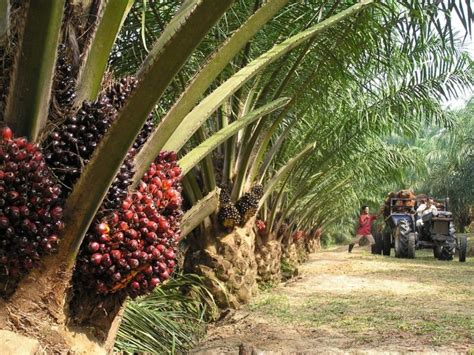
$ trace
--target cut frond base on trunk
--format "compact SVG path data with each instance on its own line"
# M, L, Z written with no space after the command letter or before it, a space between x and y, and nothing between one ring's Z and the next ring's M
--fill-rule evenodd
M213 239L209 245L201 250L188 250L188 254L185 262L185 271L203 276L205 280L205 283L212 293L219 307L224 308L236 308L243 304L247 303L257 290L257 266L254 253L255 247L255 234L253 230L254 218L251 218L247 224L242 227L236 227L230 233L220 235Z

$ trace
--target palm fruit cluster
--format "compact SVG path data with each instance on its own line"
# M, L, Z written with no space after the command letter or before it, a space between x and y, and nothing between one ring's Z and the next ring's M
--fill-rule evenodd
M258 209L260 199L263 197L263 187L260 185L255 185L250 192L245 193L236 203L236 207L240 214L243 224L247 221L253 216L255 215Z
M251 190L251 193L259 200L263 197L264 193L264 189L262 185L258 184L259 185L254 185Z
M293 233L293 241L296 242L304 238L305 234L304 231L300 230L298 230Z
M219 222L224 228L228 228L230 229L241 224L241 217L239 212L231 200L230 193L228 188L223 186L221 190L219 198L220 200L220 208L218 214L218 218Z
M138 82L136 78L132 76L130 76L120 80L112 85L107 92L109 92L108 97L111 103L117 111L120 111L124 104L126 100L137 85ZM150 114L135 141L132 149L138 150L142 147L152 132L154 127L153 116L154 115Z
M82 245L76 266L75 282L100 294L114 293L123 290L133 297L147 293L170 276L176 264L177 243L180 236L179 221L182 216L181 177L181 169L177 166L175 153L161 153L143 177L136 191L129 194L123 201L120 208L104 217L95 221L89 230Z
M78 179L84 166L88 163L95 149L103 136L111 124L114 117L115 111L106 93L101 95L95 103L84 102L77 114L69 117L61 124L49 133L43 145L46 161L51 166L54 173L63 185L67 187L71 190L73 186Z
M411 212L415 206L416 202L416 195L412 191L408 190L401 190L397 192L390 192L387 196L384 202L383 212L385 217L388 217L390 214L390 209L392 209L392 212Z
M84 102L81 108L76 114L69 117L61 124L52 130L48 135L43 144L46 160L59 180L68 189L64 189L64 197L66 197L78 179L84 167L89 161L95 149L117 116L118 111L122 108L126 100L137 85L137 81L132 77L127 77L112 85L100 95L95 103ZM114 209L119 207L121 202L127 195L133 173L133 160L136 150L132 149L128 154L105 199L105 204L108 209ZM152 130L152 121L150 117L136 140L134 147L141 147Z
M54 104L60 113L68 109L71 108L76 97L75 84L75 79L72 66L66 54L67 50L65 44L59 44L58 57L56 65L54 83L53 91L54 93L53 100L54 98Z
M15 138L10 128L3 128L1 132L0 145L0 276L6 276L10 280L16 280L20 275L37 266L41 256L56 251L58 240L58 234L63 227L62 221L63 203L60 186L56 184L37 145L30 143L24 138Z
M264 236L266 231L266 223L262 220L258 219L256 222L256 225L257 231L260 236Z
M278 230L278 235L283 235L287 233L289 229L289 225L286 220L285 222L283 222L280 226Z

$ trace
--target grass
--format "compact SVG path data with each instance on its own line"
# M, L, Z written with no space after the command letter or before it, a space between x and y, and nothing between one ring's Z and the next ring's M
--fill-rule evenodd
M354 282L354 292L347 292L343 285L326 286L318 284L303 293L297 290L298 286L293 284L293 289L262 293L250 306L251 310L264 317L270 317L281 323L307 327L328 329L337 334L351 336L353 346L369 344L373 346L383 344L388 344L395 339L409 342L416 338L417 343L433 346L460 344L474 344L474 257L463 264L456 261L442 262L433 259L431 252L417 252L417 259L411 260L374 256L366 252L360 253L352 257L349 271L341 276L350 283ZM304 267L309 278L317 274L318 270L309 265ZM336 269L319 270L330 278L341 271ZM357 285L360 280L367 281L367 285Z

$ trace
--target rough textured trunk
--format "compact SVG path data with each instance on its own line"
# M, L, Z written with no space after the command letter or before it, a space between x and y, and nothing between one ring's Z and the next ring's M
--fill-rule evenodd
M285 243L282 243L282 256L283 260L284 260L290 264L295 265L300 264L304 262L308 259L308 252L304 240L300 240L285 246Z
M281 281L281 262L282 250L280 242L276 240L270 240L265 242L259 243L256 245L255 256L257 267L257 282L271 282L273 283Z
M257 290L257 265L255 259L255 234L253 230L253 225L256 219L252 218L244 226L235 228L229 233L220 233L214 238L209 238L209 242L201 250L189 249L185 262L185 271L198 274L205 278L205 283L213 294L218 305L223 308L236 308L243 304L248 303Z
M69 272L49 273L40 274L33 272L22 281L14 294L7 300L0 300L0 329L8 336L22 335L32 340L32 343L37 342L40 349L47 349L53 353L96 354L104 354L112 350L116 332L120 323L121 310L125 299L124 295L116 295L112 297L99 297L93 292L84 293L79 297L72 295L71 276ZM72 297L73 302L69 302Z
M305 247L307 252L309 253L313 253L321 249L321 245L320 241L322 230L318 228L318 229L314 230L310 232L305 240Z
M286 262L291 265L295 265L299 263L298 251L297 250L296 245L293 243L285 247L283 243L282 246L282 259Z

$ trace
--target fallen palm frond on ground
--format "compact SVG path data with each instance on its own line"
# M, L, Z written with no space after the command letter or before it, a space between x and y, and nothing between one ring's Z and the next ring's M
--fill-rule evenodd
M141 353L145 352L156 353L171 353L185 351L194 345L199 338L205 331L206 320L216 315L216 306L212 295L207 289L199 276L187 274L179 276L167 282L157 289L150 295L129 302L125 311L122 323L118 332L117 341L115 345L115 350L127 353Z

